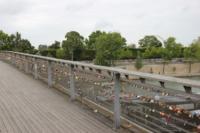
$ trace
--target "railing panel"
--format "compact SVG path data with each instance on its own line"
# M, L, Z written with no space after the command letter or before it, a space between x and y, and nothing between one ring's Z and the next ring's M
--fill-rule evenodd
M194 81L177 78L161 76L156 75L129 71L120 69L98 66L90 64L86 64L79 62L75 62L62 60L46 57L10 52L0 53L0 59L12 64L21 70L47 82L49 87L56 86L60 86L70 95L72 100L79 99L86 99L95 103L96 108L93 108L96 113L100 112L97 107L99 107L114 113L112 115L108 113L102 113L109 116L106 117L112 118L114 127L117 128L121 125L123 119L127 120L129 124L133 122L154 132L191 132L195 130L200 123L200 114L198 115L193 112L196 110L200 110L200 96L193 92L199 92L200 88L200 84L196 81ZM184 89L188 91L188 93L184 92ZM195 91L191 90L195 87Z
M189 100L181 94L181 91L178 91L174 92L165 88L164 88L157 86L148 85L144 85L138 81L123 80L121 85L122 85L121 97L122 111L122 115L128 119L135 122L139 124L145 124L144 126L149 129L150 129L155 132L159 131L162 132L168 132L177 131L188 132L196 127L200 121L199 119L194 121L193 122L189 116L189 112L185 110L187 109L177 108L180 105L186 104L190 104L191 107L195 104L195 101Z
M66 89L69 93L70 87L70 79L69 66L62 63L57 63L53 62L52 65L52 76L53 84L55 85L59 85Z

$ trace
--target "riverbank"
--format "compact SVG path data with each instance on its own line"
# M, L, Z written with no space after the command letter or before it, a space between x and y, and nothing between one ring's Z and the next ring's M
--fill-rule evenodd
M137 70L134 65L135 64L125 65L116 66L120 68L129 70L134 71L138 71L142 72L158 74L170 76L179 77L189 77L200 76L200 63L174 63L162 64L158 63L160 64L146 64L139 70Z

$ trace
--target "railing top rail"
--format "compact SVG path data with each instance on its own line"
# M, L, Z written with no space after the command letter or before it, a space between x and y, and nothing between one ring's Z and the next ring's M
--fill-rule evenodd
M1 52L7 53L11 53L21 55L28 57L30 57L45 60L55 62L67 64L82 66L86 67L100 70L105 71L107 71L115 73L120 73L122 75L136 76L141 78L153 80L159 81L168 82L174 83L181 84L184 86L187 86L200 88L200 82L195 80L185 79L168 76L161 75L155 74L146 73L142 72L138 72L134 71L126 70L118 68L102 66L90 64L85 63L76 61L72 61L60 59L56 59L56 58L42 56L29 54L17 52L9 51L3 51Z

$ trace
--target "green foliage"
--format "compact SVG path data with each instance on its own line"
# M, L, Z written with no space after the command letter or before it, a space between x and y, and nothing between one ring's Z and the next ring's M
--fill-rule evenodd
M95 50L87 49L83 49L81 55L81 60L91 60L95 59L96 51Z
M27 53L35 53L35 49L34 48L29 41L29 40L21 38L21 34L17 32L15 33L17 34L13 34L9 35L0 30L0 50L4 50L15 51Z
M59 48L60 50L60 42L56 41L55 42L50 45L51 46L43 45L39 45L38 50L39 48L39 54L43 55L42 56L57 57L57 53L56 53Z
M59 41L55 41L54 43L49 46L49 48L53 49L57 49L56 50L60 48L60 42Z
M57 49L56 52L56 58L63 59L64 59L66 55L65 56L65 52L64 49L60 48L61 49Z
M168 55L170 59L175 58L176 58L179 57L177 58L183 57L183 49L182 44L176 42L176 39L174 37L170 37L166 40L168 41L165 41L165 47L168 53Z
M162 47L162 43L154 36L152 35L148 35L150 36L145 36L144 38L139 40L139 42L138 42L140 47L143 48L159 47Z
M48 55L46 56L52 57L56 57L56 49L50 48L48 50Z
M95 64L100 65L106 66L110 66L111 64L111 62L108 58L107 60L107 56L103 54L98 53L98 55L96 55L95 60Z
M43 56L47 56L48 54L48 46L44 44L40 44L38 47L39 54Z
M9 35L0 30L0 50L11 50L12 49L10 44L9 43L9 39L10 41Z
M173 37L169 37L165 42L165 48L161 47L157 47L153 46L149 47L146 48L144 54L143 52L143 57L146 58L163 58L165 60L171 60L173 58L179 58L183 57L183 51L184 49L180 43L177 43L175 38Z
M43 56L56 57L57 57L57 50L60 49L60 42L59 41L55 41L55 42L50 45L51 46L44 45L40 44L42 45L39 45L38 50L39 50L39 54Z
M135 59L137 56L136 50L128 47L125 47L119 50L119 56L118 54L119 58L120 59Z
M140 52L138 50L138 52L135 64L135 68L138 70L142 68L143 66L143 64Z
M43 56L48 56L48 49L46 50L39 51L39 54Z
M98 30L94 32L92 32L89 36L87 40L86 38L86 48L89 49L95 50L96 48L95 43L96 45L96 39L101 35L106 33L104 32L102 32Z
M164 47L162 54L162 58L164 61L164 62L168 61L172 59L172 52L165 48Z
M126 45L126 40L119 34L121 33L112 32L114 33L105 33L101 35L96 39L96 44L95 42L96 48L96 53L95 64L108 66L113 65L113 60L118 58L120 56L118 56L120 48L121 48Z
M29 51L29 54L37 54L39 51L36 49L32 49L34 50Z
M191 49L191 51L192 55L191 55L194 59L199 60L200 60L200 38L199 38L193 42L190 47Z
M18 45L15 49L16 49L16 51L22 52L29 53L30 50L31 52L34 48L31 44L27 39L21 39L19 44Z
M165 49L161 47L155 48L157 47L153 47L151 48L147 48L143 54L143 57L146 58L161 58L163 54L164 50Z
M0 50L4 50L15 51L34 54L38 53L44 56L49 56L63 59L80 60L94 60L95 64L108 66L113 65L113 60L120 59L133 59L137 58L137 66L139 70L141 65L142 67L141 57L146 58L163 58L165 63L174 58L181 58L183 57L189 61L200 60L200 38L194 41L191 45L187 47L183 47L182 44L176 42L176 39L173 37L169 37L164 43L164 47L162 47L162 43L154 36L150 35L151 36L146 36L138 42L140 48L136 48L135 44L132 44L126 47L126 40L120 34L115 32L108 33L101 31L97 31L99 30L93 32L89 35L88 39L83 39L85 38L75 31L66 32L65 38L62 42L56 41L49 46L45 45L39 45L38 50L35 49L31 44L29 40L22 38L21 34L18 31L14 34L7 34L0 30ZM141 54L138 58L136 50L140 50Z
M132 51L127 49L121 49L119 52L119 59L130 59L132 56Z
M48 46L46 45L40 44L38 47L39 52L40 51L47 50L48 48Z
M194 57L194 53L192 51L191 47L187 47L185 48L184 49L183 54L185 59L190 59Z
M78 32L74 31L72 31L68 32L65 36L66 40L63 41L62 46L64 50L70 54L71 58L71 60L79 60L80 58L81 52L84 46L83 43L84 45L84 40L83 36L81 36Z

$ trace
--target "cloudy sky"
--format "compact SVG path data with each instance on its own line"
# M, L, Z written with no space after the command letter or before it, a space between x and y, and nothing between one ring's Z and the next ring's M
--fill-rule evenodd
M22 34L24 38L28 38L36 47L40 44L47 44L51 43L55 40L63 40L65 33L72 30L76 30L86 38L91 32L95 30L116 31L121 33L126 38L128 43L136 43L145 35L158 35L165 39L170 36L175 36L179 42L184 43L185 45L191 42L200 35L200 0L0 0L0 29L8 33L12 33L18 31Z

